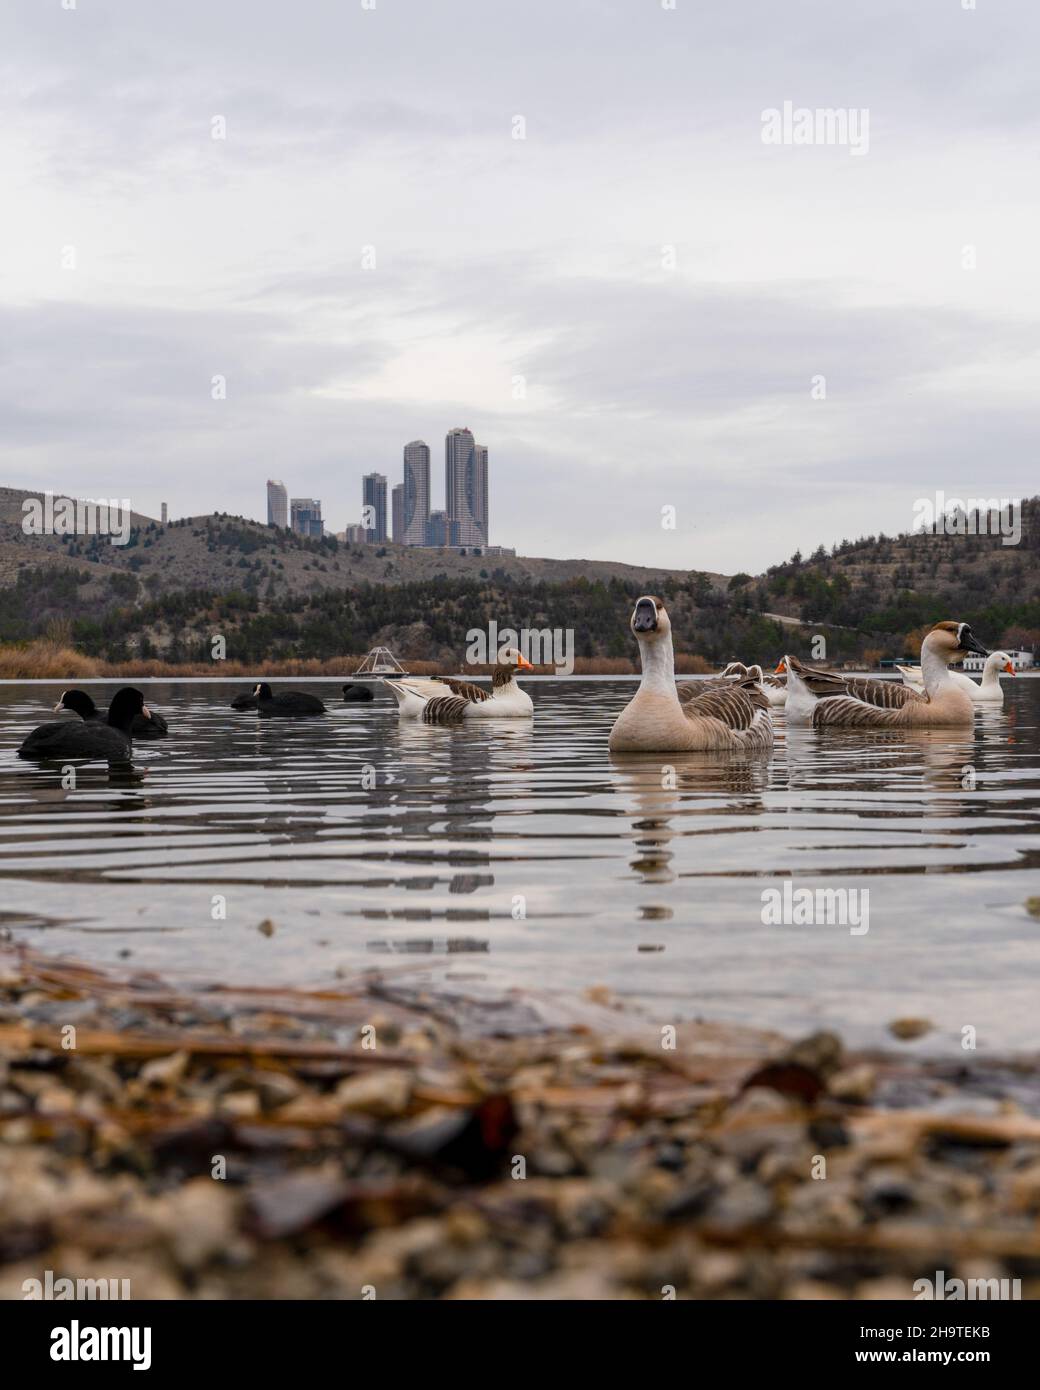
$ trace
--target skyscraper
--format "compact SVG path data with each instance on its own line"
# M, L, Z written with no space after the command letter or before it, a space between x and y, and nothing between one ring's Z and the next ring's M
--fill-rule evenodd
M430 513L430 449L424 441L416 440L404 445L403 542L408 545L426 545Z
M295 534L320 539L324 533L320 500L309 498L292 498L290 505L291 528Z
M487 542L487 449L476 445L471 431L467 428L455 428L447 434L445 444L445 476L446 506L451 536L450 543L462 546L481 546ZM478 448L482 455L482 464L478 457Z
M391 535L394 542L400 544L404 544L404 501L405 487L403 483L392 486L391 495L391 508L392 526Z
M446 511L432 511L428 520L425 544L432 547L442 547L448 545L450 541L450 530Z
M474 512L482 537L482 544L487 545L489 537L488 499L488 447L477 444L475 450Z
M387 480L385 475L373 473L363 476L363 502L362 523L366 529L366 538L369 543L384 543L387 538Z
M287 529L289 525L288 495L284 485L281 481L267 480L267 508L268 524Z

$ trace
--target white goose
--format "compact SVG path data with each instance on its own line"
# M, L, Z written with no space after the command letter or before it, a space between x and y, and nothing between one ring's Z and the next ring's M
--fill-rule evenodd
M614 722L607 745L614 752L641 752L766 750L772 747L773 732L768 703L753 679L733 681L730 688L714 688L699 692L697 685L684 685L682 701L676 686L670 621L661 599L646 595L637 601L629 624L640 646L642 677L637 693Z
M999 677L999 672L1015 676L1015 669L1007 652L993 651L984 664L981 685L962 672L949 672L949 679L967 692L976 703L1003 703L1004 693ZM921 666L905 666L896 664L905 685L919 691L924 689Z
M493 672L491 689L458 679L447 677L386 679L384 683L392 690L398 701L400 716L431 723L455 724L464 720L503 717L532 717L533 705L530 697L516 682L516 670L532 670L532 665L516 648L509 648L500 654L500 660Z
M788 696L787 678L786 674L787 668L783 658L773 673L762 678L762 688L771 707L782 707L786 705ZM755 670L762 669L755 666Z
M897 682L843 675L806 666L795 657L785 656L789 693L786 711L788 723L870 729L924 728L971 725L975 719L972 697L952 680L949 663L961 661L971 651L988 657L966 623L942 622L934 626L922 643L923 694Z

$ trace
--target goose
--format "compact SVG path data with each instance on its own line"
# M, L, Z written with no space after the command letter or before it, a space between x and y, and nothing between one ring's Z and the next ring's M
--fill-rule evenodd
M503 650L493 672L491 689L451 677L385 679L386 683L397 698L400 716L429 723L455 723L476 718L503 717L532 717L533 704L529 695L517 685L516 677L517 670L530 670L534 667L515 647Z
M747 666L740 662L731 662L724 670L721 677L680 685L678 689L680 702L685 704L709 690L724 689L751 679L755 682L771 707L783 707L786 703L787 697L786 676L783 682L773 675L766 676L760 664Z
M786 710L788 722L826 726L877 729L919 728L970 725L974 719L974 704L971 697L950 678L949 663L960 661L970 652L988 655L967 624L949 621L937 623L922 642L922 666L925 688L922 693L893 681L847 676L808 667L792 656L785 656L789 692Z
M993 651L984 664L981 685L964 673L949 671L950 680L967 692L976 703L1003 703L1004 694L998 673L1005 673L1014 677L1016 672L1009 656L1004 651ZM924 690L920 666L905 666L896 664L904 684L917 691Z
M259 715L266 717L288 717L326 714L326 707L320 699L306 692L292 691L284 692L274 695L268 683L257 683L252 694L256 698Z
M54 707L55 712L69 711L75 713L85 722L105 723L108 712L99 709L89 694L83 690L73 689L64 691L59 701ZM132 737L141 738L159 738L168 735L168 725L164 717L155 710L150 710L148 715L139 714L134 718L131 728Z
M742 661L730 661L719 675L694 682L686 682L677 686L679 701L684 704L693 699L698 698L709 690L727 689L748 678L749 669Z
M783 658L772 673L763 677L762 683L764 692L771 706L776 707L783 707L787 704L788 692L785 660Z
M41 760L84 759L103 759L111 763L129 762L132 751L132 727L137 716L151 717L140 690L125 686L111 699L106 722L59 720L39 726L29 734L18 749L19 757Z
M692 692L681 700L675 684L673 648L670 621L663 602L652 595L638 598L629 625L640 647L642 677L638 691L616 720L609 735L608 746L612 752L641 752L767 750L773 745L773 731L768 703L753 677L733 683L729 689L711 689L702 693L695 686L683 688Z

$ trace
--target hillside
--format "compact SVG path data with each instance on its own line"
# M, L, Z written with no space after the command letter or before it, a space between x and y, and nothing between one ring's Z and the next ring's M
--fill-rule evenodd
M216 514L161 523L135 513L127 545L113 545L107 537L24 534L22 503L34 493L0 488L0 641L19 642L50 634L90 654L114 661L140 655L176 661L206 659L213 634L228 637L228 655L244 660L295 656L322 657L362 652L379 641L418 659L457 659L468 629L493 616L504 626L512 613L518 625L575 627L573 586L592 595L578 628L584 653L598 655L616 624L615 601L607 595L651 592L687 582L687 572L644 568L618 562L481 555L453 550L343 544L332 538L307 539L242 518ZM721 594L728 581L724 575L708 575L703 582Z
M0 488L0 641L19 644L45 636L107 661L159 658L174 663L209 659L213 636L225 636L229 661L324 659L360 653L380 642L408 659L458 662L468 631L496 620L500 626L573 629L577 657L626 659L634 655L625 620L631 599L645 592L659 592L668 602L679 650L716 663L738 655L771 659L786 650L808 655L812 633L826 633L828 660L875 659L914 652L920 629L943 617L965 618L990 642L1020 645L1040 643L1040 499L1024 505L1022 544L1006 547L990 536L874 536L796 557L758 577L650 569L610 562L496 556L306 539L241 518L219 515L182 519L164 525L135 514L127 545L112 545L106 537L26 536L21 527L23 491Z
M944 617L970 621L985 641L995 645L1035 647L1040 644L1040 497L1022 502L1022 535L1018 545L1003 545L999 535L904 534L896 537L874 536L820 548L807 559L799 555L752 581L741 575L730 580L729 591L736 607L796 617L818 630L831 630L836 651L862 651L870 645L896 655L900 637L906 650L915 653L923 631Z

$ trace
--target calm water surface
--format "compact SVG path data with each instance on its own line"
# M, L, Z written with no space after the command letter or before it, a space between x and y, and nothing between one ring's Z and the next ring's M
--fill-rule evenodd
M135 744L136 781L91 764L79 770L76 790L63 790L60 771L20 761L14 751L26 731L46 718L63 685L31 683L0 685L0 922L15 939L91 961L235 983L326 983L361 968L413 961L439 988L484 991L517 985L567 993L601 984L662 1018L696 1016L796 1030L828 1024L858 1042L879 1042L892 1017L923 1014L937 1025L925 1048L956 1054L964 1025L977 1028L979 1049L1035 1049L1040 1008L1040 920L1028 914L1025 900L1040 896L1040 677L1008 681L1004 710L979 712L973 733L910 736L788 730L777 710L778 742L771 758L726 763L696 755L611 759L605 744L610 724L635 687L614 678L531 681L536 719L447 729L400 724L392 697L379 688L371 705L343 705L338 682L291 682L328 700L330 715L310 721L264 720L226 707L248 683L140 682L173 731L166 741ZM799 886L869 890L869 931L859 936L840 925L763 925L763 893L787 879ZM116 683L88 687L102 704ZM263 918L276 924L273 936L257 932Z

